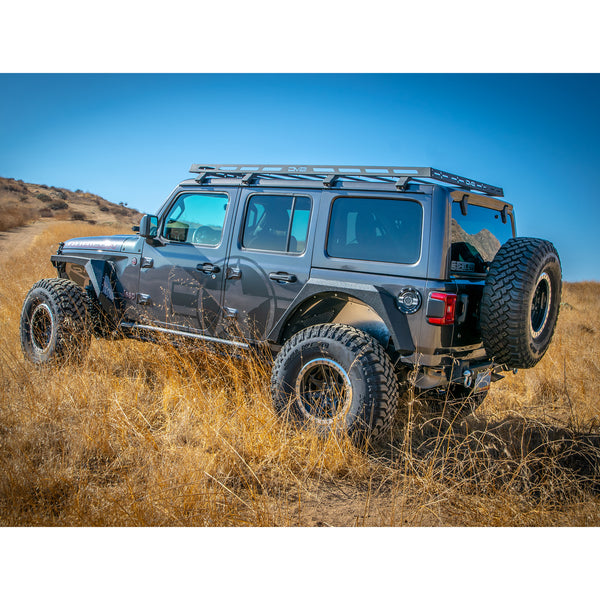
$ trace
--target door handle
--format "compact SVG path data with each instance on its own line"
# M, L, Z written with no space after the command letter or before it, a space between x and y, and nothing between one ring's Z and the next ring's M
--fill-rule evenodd
M292 283L297 281L297 277L295 275L283 272L273 272L269 274L269 279L282 283Z
M211 263L206 262L208 263L201 263L196 266L196 269L203 272L207 274L214 274L220 272L220 267Z

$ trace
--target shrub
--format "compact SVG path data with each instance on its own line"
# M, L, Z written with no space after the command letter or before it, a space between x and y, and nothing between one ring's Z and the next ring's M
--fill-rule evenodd
M68 204L66 202L62 201L57 201L50 204L50 208L53 210L63 210L67 208L68 208Z
M39 212L40 217L52 217L53 215L53 213L51 209L45 207L45 208L40 209Z
M100 205L99 210L103 212L108 212L109 210L110 209L106 206L101 206Z
M38 193L35 197L43 202L51 202L52 200L52 198L48 195L44 193Z
M86 220L86 216L84 213L77 211L72 213L71 214L71 220L84 221Z
M65 200L67 199L67 196L65 192L61 190L56 190L56 192L60 199Z
M4 208L2 212L2 218L0 218L0 231L6 231L15 227L19 227L25 225L33 219L34 215L31 209L13 205L9 205Z

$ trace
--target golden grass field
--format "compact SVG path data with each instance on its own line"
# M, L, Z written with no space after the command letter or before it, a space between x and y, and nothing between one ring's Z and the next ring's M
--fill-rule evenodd
M599 526L600 522L600 283L565 284L557 332L548 354L534 369L509 375L495 386L476 414L460 424L436 421L420 410L419 401L407 393L395 426L384 441L372 448L356 448L345 438L320 439L280 421L272 410L268 390L269 366L252 357L244 358L211 355L198 348L187 351L134 341L93 340L90 352L80 363L52 368L34 368L21 355L18 330L21 304L30 286L40 278L56 276L49 260L59 241L78 236L128 231L80 223L55 223L38 235L30 247L0 254L0 526Z

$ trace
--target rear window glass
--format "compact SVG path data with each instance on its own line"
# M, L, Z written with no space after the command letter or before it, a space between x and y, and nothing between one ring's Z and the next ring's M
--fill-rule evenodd
M467 208L467 215L462 215L459 202L452 202L451 238L452 243L451 252L451 272L456 273L472 273L483 274L503 243L512 237L512 224L510 215L507 215L506 223L503 223L500 212L492 209L470 204Z
M335 199L332 208L327 245L328 256L350 259L411 264L416 263L420 255L423 212L421 205L417 202L408 200L343 197Z
M305 251L311 210L311 199L303 196L265 195L253 195L248 202L246 214L242 244L245 249L301 254Z

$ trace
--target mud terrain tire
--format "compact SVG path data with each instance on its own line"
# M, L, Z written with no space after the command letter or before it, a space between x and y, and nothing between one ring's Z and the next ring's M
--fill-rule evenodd
M70 358L78 359L85 355L90 343L90 336L87 316L85 292L76 284L70 280L59 278L39 280L30 290L24 302L20 322L20 336L23 353L34 364L61 363Z
M309 427L315 427L319 434L326 435L332 431L345 431L356 441L374 441L382 436L391 424L397 408L399 391L396 376L390 359L381 345L369 335L355 328L341 324L326 324L309 327L299 332L287 341L275 359L272 371L271 390L273 401L277 412Z
M531 368L543 357L553 336L559 310L562 284L560 259L556 250L549 241L532 238L512 238L501 247L489 268L482 297L481 308L481 327L483 343L489 356L497 362L511 368Z

